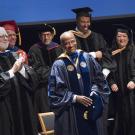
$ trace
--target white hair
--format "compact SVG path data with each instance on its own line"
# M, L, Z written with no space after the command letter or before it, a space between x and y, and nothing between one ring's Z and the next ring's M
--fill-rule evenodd
M69 30L70 31L66 31L60 35L60 41L62 45L63 43L65 39L65 38L70 37L74 37L75 38L74 34Z
M8 48L9 42L7 38L6 39L6 40L0 42L0 51L4 51ZM3 27L0 27L0 36L8 36L8 35L6 31ZM5 41L6 41L6 42L5 43Z
M0 36L4 35L8 35L7 34L6 30L2 27L0 27Z

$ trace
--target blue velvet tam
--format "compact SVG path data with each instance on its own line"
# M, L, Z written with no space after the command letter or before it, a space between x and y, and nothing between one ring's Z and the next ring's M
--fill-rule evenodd
M93 94L93 95L89 97L93 100L93 104L89 107L87 107L83 114L83 118L87 121L89 122L93 122L97 120L102 114L103 110L103 102L101 97L97 94Z

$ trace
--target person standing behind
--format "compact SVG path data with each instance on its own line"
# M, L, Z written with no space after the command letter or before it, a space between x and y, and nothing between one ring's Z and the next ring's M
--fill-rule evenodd
M102 67L102 71L105 77L107 78L107 77L112 70L113 72L116 68L116 64L112 59L111 53L107 47L107 44L105 40L102 35L91 30L89 28L91 25L91 12L94 11L90 8L88 7L84 7L82 8L72 9L72 10L76 15L76 23L77 25L75 30L72 30L75 35L76 38L78 43L78 47L87 52L94 57L101 66ZM103 115L97 123L98 123L98 127L99 133L101 135L107 135L107 120L108 104L108 100L106 97L106 104L104 107L104 111Z
M95 32L90 30L89 28L91 25L91 12L94 11L90 8L88 7L84 7L82 8L72 9L72 10L76 15L76 29L72 31L74 33L77 40L78 46L78 48L83 50L87 52L93 56L99 63L101 66L103 71L102 71L105 76L106 78L110 72L116 68L116 64L115 63L114 64L111 56L111 52L109 52L107 48L107 44L105 40L101 34Z
M54 63L51 70L51 73L49 81L49 94L51 107L52 111L54 111L56 116L55 123L55 131L56 135L98 135L97 130L96 120L101 116L103 107L102 100L98 100L97 106L96 106L94 97L101 99L101 95L105 94L103 89L104 81L104 75L102 74L100 65L98 64L92 56L87 53L82 51L82 50L77 49L77 43L74 35L71 31L67 31L63 33L62 33L60 37L61 45L63 48L65 52L60 55Z
M58 44L52 41L56 33L55 29L51 26L47 24L42 24L39 31L40 42L36 43L30 48L28 53L29 59L29 65L33 67L39 76L40 82L39 89L35 95L34 96L34 102L35 108L37 113L46 112L50 111L49 107L48 96L48 92L47 88L48 84L48 78L50 71L50 69L54 60L60 55L61 51L62 51Z
M0 117L0 134L3 135L37 135L38 131L37 130L36 115L35 115L33 106L31 98L32 93L34 93L38 84L37 76L33 69L24 64L25 59L20 55L19 55L17 60L15 59L10 50L6 50L8 47L9 43L8 39L8 35L3 27L0 27Z
M15 52L22 55L25 59L25 64L28 64L28 61L26 52L18 47L17 42L17 36L18 38L18 44L21 45L21 37L19 29L15 21L13 20L6 20L8 21L4 21L0 22L0 26L4 27L4 28L6 31L8 35L9 45L7 49L8 50L13 51L11 52Z
M126 26L122 24L117 24L116 26L115 24L116 30L116 31L114 39L112 46L113 47L112 50L113 50L112 54L117 64L117 70L109 75L108 80L109 83L112 91L111 95L110 99L111 97L110 105L113 105L114 103L114 106L110 106L111 110L110 113L114 112L114 117L115 123L114 128L114 132L112 131L114 127L110 127L111 131L109 132L112 133L114 135L134 135L135 123L135 47L133 43L133 39L132 30L130 29Z

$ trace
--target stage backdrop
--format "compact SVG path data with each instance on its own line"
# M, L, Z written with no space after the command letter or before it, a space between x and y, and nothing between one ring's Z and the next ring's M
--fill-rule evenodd
M94 11L93 13L93 17L97 17L112 16L122 15L135 14L135 0L0 0L0 20L9 20L9 19L18 21L17 22L17 23L34 22L50 21L63 20L68 19L72 19L75 17L74 13L71 12L71 9L81 7L87 6L91 7Z

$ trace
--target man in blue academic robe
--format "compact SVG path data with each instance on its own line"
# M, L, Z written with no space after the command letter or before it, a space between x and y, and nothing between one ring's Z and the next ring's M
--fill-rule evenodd
M59 56L57 60L54 63L52 67L51 72L49 83L49 90L50 102L52 111L54 111L56 116L55 121L55 131L56 135L98 135L97 131L96 120L100 117L102 113L103 105L102 95L107 94L103 89L104 85L104 76L101 71L101 69L99 65L94 59L94 58L87 53L76 49L77 45L77 43L74 34L70 31L68 31L63 33L60 37L62 47L64 48L65 52Z

